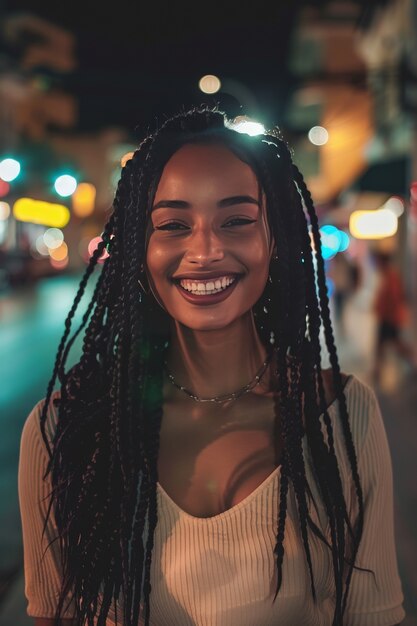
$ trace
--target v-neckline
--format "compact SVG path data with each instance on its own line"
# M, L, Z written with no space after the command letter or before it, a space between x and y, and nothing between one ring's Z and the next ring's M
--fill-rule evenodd
M241 509L245 507L265 489L274 479L278 477L281 471L281 465L278 465L253 491L236 504L221 512L212 516L205 517L195 516L182 509L169 495L158 481L157 488L162 495L181 516L189 519L196 523L208 523L225 518L236 513ZM345 381L342 392L346 393L351 383L354 379L354 375L349 375ZM336 406L337 398L333 398L335 399L326 407L326 411L333 411ZM306 433L304 432L301 443L306 444ZM324 415L321 412L319 419Z
M206 523L214 520L218 520L233 514L237 512L240 509L244 507L262 491L274 478L280 474L281 469L281 465L278 465L255 489L238 503L219 513L212 516L205 517L195 516L189 513L183 509L172 499L159 482L157 484L158 489L169 502L175 510L181 514L181 516L189 518L196 522Z

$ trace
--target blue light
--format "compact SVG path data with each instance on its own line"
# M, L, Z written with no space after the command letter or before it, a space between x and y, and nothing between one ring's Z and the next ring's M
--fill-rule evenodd
M343 231L339 231L341 236L341 243L339 248L339 252L343 252L347 250L350 244L350 239L349 235L345 232Z
M320 229L322 255L324 259L329 259L335 256L340 249L341 241L341 231L336 227L332 225L323 225Z
M334 292L334 284L333 280L330 277L326 277L326 285L327 289L328 297L331 298Z
M339 229L333 225L327 224L324 225L320 227L320 232L324 233L327 235L331 235L336 233L339 232Z

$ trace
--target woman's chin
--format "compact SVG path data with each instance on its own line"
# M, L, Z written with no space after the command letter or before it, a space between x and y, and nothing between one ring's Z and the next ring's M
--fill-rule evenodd
M227 321L221 322L217 319L212 321L204 320L206 321L197 322L197 320L186 320L174 320L179 324L188 328L194 331L208 332L213 331L227 331L233 322L234 321Z

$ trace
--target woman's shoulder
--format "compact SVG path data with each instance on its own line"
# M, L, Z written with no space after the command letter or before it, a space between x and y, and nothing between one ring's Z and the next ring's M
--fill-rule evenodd
M362 402L366 402L368 403L375 398L375 393L370 385L352 373L348 374L341 371L342 387L346 397L360 398ZM321 371L327 404L330 405L336 400L337 394L333 371L330 367L326 369L322 369Z
M326 369L322 369L321 372L325 394L326 401L326 405L329 406L333 403L336 397L335 385L334 380L333 371L331 367ZM341 374L342 380L342 385L344 389L346 385L351 376L342 372Z
M22 441L27 440L32 440L41 436L41 418L47 397L44 397L35 404L29 413L24 423L22 431ZM56 390L51 395L46 413L45 422L45 432L49 445L52 445L53 437L58 419L58 413L55 401L60 399L60 390Z
M357 452L360 453L367 435L370 423L374 416L378 410L378 402L374 390L364 381L353 374L342 374L342 382L346 404L350 428L354 445ZM328 401L327 406L333 406L335 409L336 427L340 432L340 438L344 438L339 404L336 400L336 395L333 380L332 369L322 370L323 381L325 388L327 385L327 397Z

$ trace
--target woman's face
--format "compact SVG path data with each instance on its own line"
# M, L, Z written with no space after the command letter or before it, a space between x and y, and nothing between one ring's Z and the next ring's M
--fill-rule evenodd
M211 330L224 328L252 308L263 292L268 275L273 246L266 218L266 210L260 195L258 181L252 169L227 148L220 144L186 144L171 157L164 168L156 192L151 213L151 233L148 244L146 261L149 281L155 293L173 319L194 330Z

